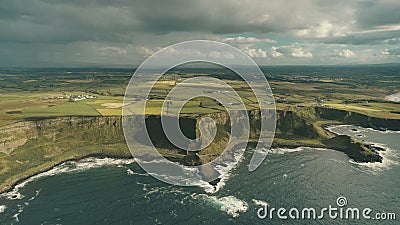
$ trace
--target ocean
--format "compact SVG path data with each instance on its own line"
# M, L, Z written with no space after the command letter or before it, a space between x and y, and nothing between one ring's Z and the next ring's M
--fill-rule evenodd
M400 132L390 131L380 131L368 128L344 125L328 127L334 133L350 135L360 140L378 145L387 150L379 153L383 156L383 163L355 163L343 153L334 150L303 147L292 149L283 148L273 149L261 166L253 172L249 172L247 166L251 157L251 152L246 152L240 164L221 180L217 188L206 184L195 187L183 187L168 185L148 175L132 160L107 158L103 159L89 158L78 161L67 162L47 172L35 176L19 184L10 192L0 195L0 224L364 224L381 222L383 224L398 224L399 218L392 220L377 221L376 213L384 214L393 213L400 217L400 164ZM337 198L345 198L347 204L343 207L356 207L361 210L367 208L372 209L371 219L362 218L356 219L330 218L326 213L322 219L296 218L281 219L276 214L261 220L256 213L262 209L280 208L291 209L315 208L317 212L321 209L331 206L339 208Z

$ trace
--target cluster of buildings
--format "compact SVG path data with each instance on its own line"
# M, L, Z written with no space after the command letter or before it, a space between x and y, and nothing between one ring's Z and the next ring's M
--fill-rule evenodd
M67 95L66 93L66 95L54 97L53 96L51 97L47 97L44 99L69 99L71 101L78 101L90 99L94 99L98 98L96 96L88 95Z

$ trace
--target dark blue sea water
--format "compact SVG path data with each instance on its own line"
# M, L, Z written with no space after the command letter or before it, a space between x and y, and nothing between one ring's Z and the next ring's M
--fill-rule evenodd
M131 160L97 159L91 158L75 162L66 163L38 176L34 177L19 185L12 192L3 194L0 198L0 224L369 224L399 224L399 219L381 221L363 219L359 220L331 219L327 216L321 220L299 219L282 220L276 216L262 220L257 217L257 210L267 204L269 208L273 207L296 208L312 207L318 210L330 205L337 207L336 201L339 196L345 197L347 201L346 207L372 208L372 218L376 212L393 212L400 217L400 168L399 163L400 149L400 132L385 132L350 126L338 126L329 128L334 132L351 135L367 142L378 143L387 149L382 154L384 158L383 163L358 164L351 161L345 154L333 150L302 147L294 149L275 149L267 157L262 166L253 172L247 170L250 154L240 163L220 185L219 191L214 192L212 186L194 187L184 187L172 186L159 181L148 175L135 163Z

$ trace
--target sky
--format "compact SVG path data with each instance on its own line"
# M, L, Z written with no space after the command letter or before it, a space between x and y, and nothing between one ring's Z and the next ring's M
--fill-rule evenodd
M198 39L220 41L239 48L251 57L258 65L320 65L400 63L400 0L394 0L250 0L112 0L16 0L10 1L0 0L0 67L82 67L86 66L107 67L136 67L146 58L160 49L179 42Z

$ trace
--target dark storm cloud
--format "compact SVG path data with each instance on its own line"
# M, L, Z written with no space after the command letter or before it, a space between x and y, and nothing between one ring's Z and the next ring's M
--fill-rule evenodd
M398 0L379 0L381 1L374 0L370 0L366 1L361 1L358 6L356 13L356 17L361 28L373 28L381 26L394 25L398 25L400 22L400 4Z
M139 0L135 1L125 0L107 1L103 0L93 1L66 1L54 0L30 1L14 0L0 6L0 24L3 31L0 35L0 40L5 41L28 42L67 42L92 40L97 41L126 41L137 32L144 32L156 34L162 34L179 31L192 32L190 31L219 34L244 33L248 32L259 33L279 32L284 33L294 29L307 29L323 21L327 21L339 27L348 26L353 19L360 28L369 28L400 23L399 4L397 0L372 1L366 1L356 4L346 1L315 1L309 0L284 2L278 1L225 1L197 1L175 0L158 1L154 0ZM350 43L357 43L358 36L352 35Z
M125 62L143 59L143 52L152 52L164 46L186 40L207 38L221 40L226 37L251 37L268 38L270 34L277 36L276 49L304 42L315 44L315 48L329 44L368 45L397 45L400 39L400 3L396 0L383 0L379 1L365 0L350 1L346 0L293 0L283 1L261 0L165 0L161 1L151 0L42 0L13 0L0 3L0 63L5 65L27 63L34 65L39 62L61 62L76 60L80 62L108 62L118 59L105 57L111 52L102 50L111 49L126 53L118 57L119 63L125 56ZM266 49L263 43L253 49ZM389 46L384 46L378 52L387 49L393 49ZM283 57L276 57L277 61Z
M105 6L89 5L83 6L51 2L51 3L40 1L20 1L11 1L7 4L0 6L0 23L2 30L0 37L0 41L25 42L41 42L46 43L50 42L61 43L65 43L77 41L98 40L119 40L119 36L134 28L134 23L125 9Z
M315 18L327 16L336 18L331 9L337 9L341 4L330 5L330 8L316 5L310 0L285 2L275 1L209 1L194 1L178 0L158 1L152 0L130 1L126 0L108 1L28 1L14 0L0 6L0 21L3 31L0 35L0 40L5 41L30 42L66 42L94 40L123 41L136 32L144 32L156 34L163 34L177 31L225 34L251 32L255 33L284 32L297 27L307 27Z
M29 42L56 42L60 43L67 42L92 40L99 41L128 41L127 36L131 36L138 32L162 34L178 31L195 31L217 33L264 32L281 31L286 27L275 23L284 16L273 17L270 22L264 21L261 12L253 12L236 4L230 5L229 2L219 3L200 1L156 1L150 0L144 1L24 1L16 0L0 6L0 24L3 30L0 34L0 41ZM252 8L250 4L246 7Z
M380 31L362 32L358 33L348 34L346 36L330 38L320 40L321 42L329 44L343 44L362 45L366 45L389 44L396 44L396 41L399 36L400 38L400 30L391 30L389 31Z

